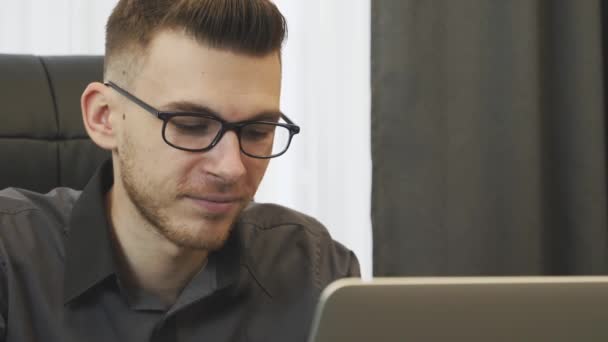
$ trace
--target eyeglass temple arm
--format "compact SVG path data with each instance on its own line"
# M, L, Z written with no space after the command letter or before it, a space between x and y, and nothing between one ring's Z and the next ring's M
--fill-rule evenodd
M281 118L287 123L293 125L295 125L293 121L284 114L281 113Z
M120 87L111 81L107 81L109 82L103 83L107 86L112 88L145 110L159 118L160 112L156 109L141 100ZM299 133L299 127L288 117L284 114L281 114L282 119L287 123L296 127L293 127L295 133Z
M294 126L291 128L292 132L296 134L300 132L300 127L296 125L293 121L284 114L281 114L281 118L287 123Z
M110 81L107 81L109 82L103 83L107 86L112 88L145 110L157 117L159 117L159 111L154 108L128 92L120 87L114 83Z

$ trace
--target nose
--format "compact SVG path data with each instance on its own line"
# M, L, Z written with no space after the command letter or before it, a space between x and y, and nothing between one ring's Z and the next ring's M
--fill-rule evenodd
M237 134L233 131L228 131L223 135L221 139L215 147L206 153L211 156L207 170L211 173L217 176L226 182L231 183L235 182L240 178L245 175L246 170L242 160L243 156L241 152Z

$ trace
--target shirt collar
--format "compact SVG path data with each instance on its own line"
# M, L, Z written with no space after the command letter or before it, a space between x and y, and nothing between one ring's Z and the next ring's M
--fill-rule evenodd
M64 281L64 303L69 303L115 273L116 271L112 240L106 207L106 194L110 189L113 183L113 170L111 160L107 160L100 167L86 186L74 206L71 216L67 244L66 269ZM263 280L251 262L253 257L250 248L252 233L245 230L253 228L238 221L223 248L212 255L216 264L216 290L226 289L231 293L235 295L239 292L253 280L271 298L269 284Z
M64 300L66 304L109 276L115 273L115 267L112 242L106 208L105 195L113 185L113 175L112 164L110 160L104 162L86 186L74 206L70 220L69 232L67 244L66 258L66 271L64 281Z
M227 289L232 295L236 295L253 282L262 289L262 291L272 298L270 283L265 280L254 266L257 258L253 255L253 241L254 235L251 230L254 228L238 220L230 236L225 245L211 256L217 264L217 289Z

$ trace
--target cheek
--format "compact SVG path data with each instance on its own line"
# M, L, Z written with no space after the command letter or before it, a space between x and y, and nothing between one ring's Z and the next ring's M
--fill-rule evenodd
M180 158L179 153L175 153L175 151L168 151L162 147L157 151L147 151L149 159L149 163L145 171L154 178L154 183L158 185L158 190L166 193L173 194L180 191L183 185L187 184L189 163L186 159Z
M247 170L247 177L248 177L247 181L251 187L255 190L259 185L265 173L268 166L269 160L248 158L249 160L245 161L245 166Z
M122 135L121 143L119 147L119 153L123 162L127 163L133 171L133 176L138 178L149 187L156 188L151 191L161 191L166 192L174 184L179 175L177 170L180 168L180 162L170 146L166 145L162 140L159 133L158 137L152 136L152 130L148 128L147 132L132 130L128 133Z

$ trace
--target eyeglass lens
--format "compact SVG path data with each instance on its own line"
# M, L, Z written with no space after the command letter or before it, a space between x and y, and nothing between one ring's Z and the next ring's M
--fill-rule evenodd
M166 140L171 144L178 147L192 150L203 149L209 147L220 131L222 126L221 122L210 118L184 115L172 117L166 124L164 135ZM239 135L241 147L244 152L253 156L264 157L269 157L282 153L287 149L290 138L290 132L287 128L273 124L259 123L251 123L241 127L239 131Z

